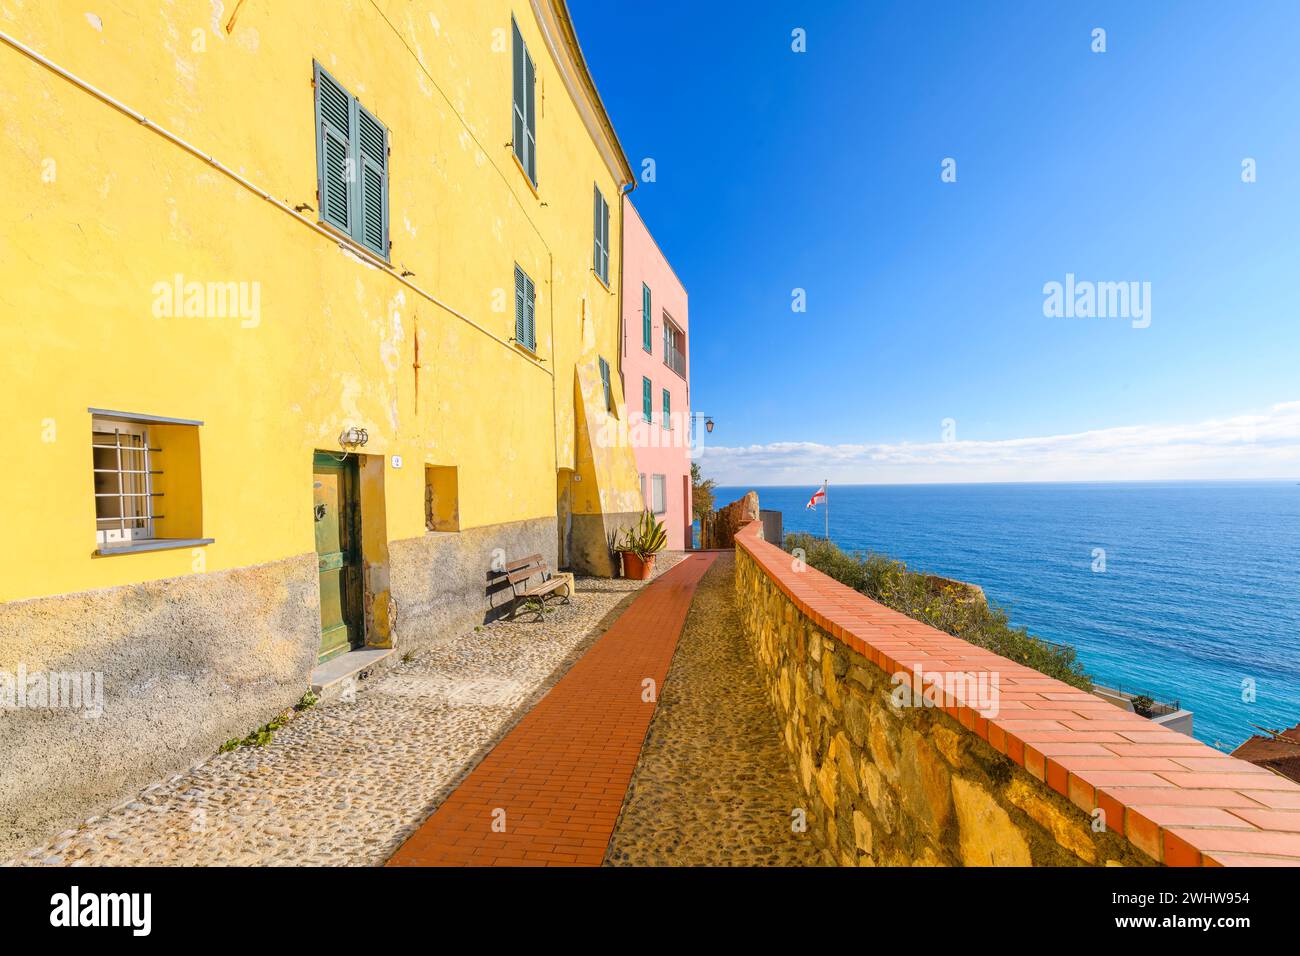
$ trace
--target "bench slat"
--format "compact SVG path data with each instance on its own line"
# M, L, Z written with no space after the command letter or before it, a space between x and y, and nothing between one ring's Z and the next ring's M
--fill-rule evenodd
M522 592L522 596L537 596L548 593L568 584L567 579L563 578L552 578L539 585Z

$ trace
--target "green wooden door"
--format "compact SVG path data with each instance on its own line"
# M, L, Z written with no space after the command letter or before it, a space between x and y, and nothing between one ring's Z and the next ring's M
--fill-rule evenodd
M341 462L333 454L317 452L314 459L313 493L316 549L318 556L321 600L320 604L322 633L318 661L323 662L362 644L360 554L360 529L358 499L358 475L356 458L352 456Z

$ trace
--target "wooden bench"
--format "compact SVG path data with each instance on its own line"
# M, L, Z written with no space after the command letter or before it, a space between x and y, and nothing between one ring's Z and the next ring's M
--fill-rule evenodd
M515 617L520 605L535 599L538 603L538 621L542 616L542 607L547 596L559 594L562 590L563 603L570 603L573 590L573 575L565 572L553 574L540 554L533 555L508 563L505 569L506 577L512 589L511 619ZM539 578L538 582L530 585L529 580Z

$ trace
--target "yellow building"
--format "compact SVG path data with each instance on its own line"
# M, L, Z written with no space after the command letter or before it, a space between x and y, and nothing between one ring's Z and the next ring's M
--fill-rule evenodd
M552 565L610 574L609 538L642 507L633 452L595 441L603 414L622 405L619 283L622 195L634 178L587 70L563 0L275 0L182 0L162 6L118 0L91 5L9 3L0 19L0 166L6 186L0 217L0 376L12 428L0 488L8 505L0 573L0 674L102 674L105 712L95 721L51 709L1 711L0 762L18 770L0 782L0 832L40 831L212 750L299 699L322 660L334 678L380 657L452 639L502 602L493 568L537 552Z

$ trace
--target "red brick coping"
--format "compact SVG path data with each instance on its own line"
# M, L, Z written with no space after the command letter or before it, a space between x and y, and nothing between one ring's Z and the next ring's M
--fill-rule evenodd
M692 553L645 587L609 628L534 708L500 742L389 860L387 866L597 866L602 864L699 580L717 559L717 553ZM647 696L644 681L653 679L656 693Z
M890 674L997 672L1001 696L996 716L985 718L963 700L960 683L944 696L944 710L996 749L1088 813L1102 807L1108 828L1157 861L1174 866L1300 866L1300 785L1258 766L1223 754L1198 741L881 605L810 567L796 572L792 556L761 538L761 522L753 522L737 534L736 542L812 622Z

